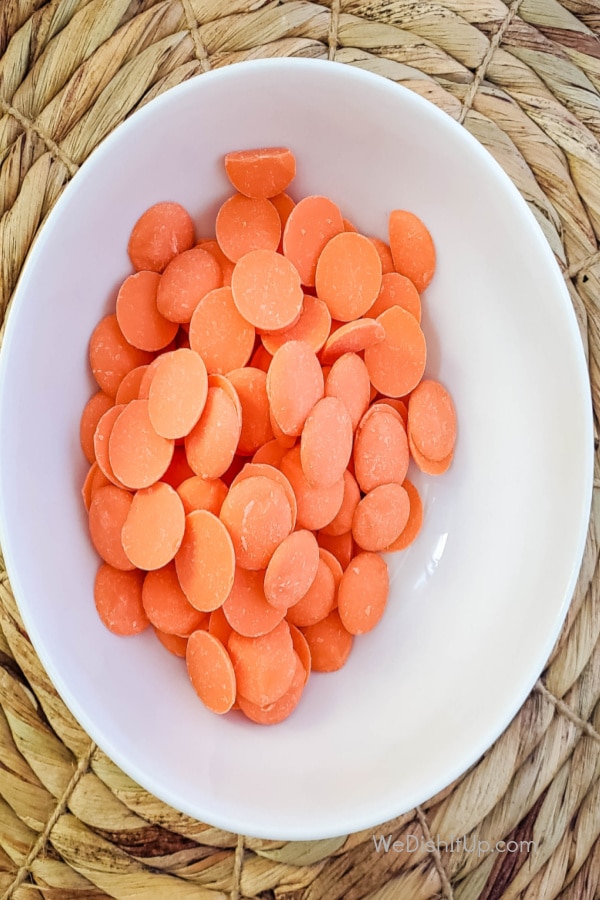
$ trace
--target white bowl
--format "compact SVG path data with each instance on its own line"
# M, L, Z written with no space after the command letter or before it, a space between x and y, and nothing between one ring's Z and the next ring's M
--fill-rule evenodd
M237 64L181 84L145 107L101 143L55 205L22 273L2 348L0 384L0 473L2 541L11 582L33 644L61 696L90 735L133 779L174 807L221 828L270 839L317 839L373 826L411 808L444 787L478 758L510 722L538 677L563 623L582 557L593 480L591 406L584 354L569 297L549 246L517 190L487 152L446 114L402 87L354 68L325 62L284 59ZM384 620L375 631L358 639L346 667L334 674L313 676L295 713L279 726L259 727L234 715L219 718L204 709L189 684L183 661L169 657L150 632L127 640L110 635L97 618L92 595L97 560L88 539L80 489L86 468L77 439L80 413L93 388L86 348L96 321L113 307L117 286L131 270L125 249L131 227L143 210L159 200L177 200L191 210L200 236L212 232L216 210L231 189L223 173L222 156L229 150L268 145L290 145L299 160L294 196L325 192L362 231L385 238L389 211L396 206L414 211L429 225L438 249L438 271L423 301L429 375L441 379L454 394L460 431L454 463L445 477L414 476L425 500L425 527L413 547L389 559L393 587Z

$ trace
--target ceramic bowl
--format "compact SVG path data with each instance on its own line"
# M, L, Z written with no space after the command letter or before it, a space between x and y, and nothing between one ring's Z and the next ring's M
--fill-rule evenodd
M191 79L148 104L102 142L64 191L35 243L18 284L2 347L0 381L0 474L2 543L9 575L26 627L49 676L73 713L101 748L138 783L180 811L224 829L269 839L317 839L375 826L435 794L475 762L505 728L531 690L556 640L573 591L583 551L592 487L591 402L582 344L566 287L548 244L525 202L492 157L451 117L408 90L354 67L321 61L281 59L238 64ZM424 498L425 522L419 538L409 549L390 558L391 594L385 617L374 631L358 639L347 665L335 674L313 674L298 709L283 724L262 728L234 714L220 717L205 710L190 686L183 661L169 656L149 631L132 639L113 636L100 624L92 599L97 560L89 542L80 491L86 468L77 437L81 410L94 388L87 361L88 338L99 319L113 308L117 287L131 270L126 251L129 230L146 207L161 200L177 200L192 212L199 236L211 233L217 208L231 190L221 164L228 150L271 145L289 145L299 160L292 196L329 195L364 233L385 238L390 209L409 208L427 223L439 253L436 276L423 297L423 324L429 348L427 374L445 383L455 399L459 428L454 462L443 478L411 473Z

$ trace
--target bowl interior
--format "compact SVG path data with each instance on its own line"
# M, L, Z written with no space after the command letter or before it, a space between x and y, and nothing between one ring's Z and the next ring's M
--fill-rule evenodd
M225 829L284 840L318 838L369 827L410 808L453 780L499 735L526 696L551 649L567 608L583 549L591 486L591 420L585 361L568 294L547 244L517 191L484 150L445 114L405 89L350 67L306 60L275 60L232 66L185 83L152 103L109 137L86 163L55 207L23 273L5 336L0 385L0 474L2 539L9 573L26 626L50 676L77 718L104 750L140 784L184 812ZM79 447L78 424L82 408L94 387L87 364L87 342L96 323L113 305L117 288L130 269L125 247L132 224L146 207L162 199L178 200L191 211L199 236L212 233L216 210L230 190L220 162L227 150L288 144L299 159L293 197L324 192L365 233L385 238L388 213L395 207L411 209L427 222L438 248L438 271L422 302L429 352L427 373L447 384L457 404L459 436L452 470L438 479L411 472L425 503L425 527L413 547L389 559L393 587L384 620L374 632L358 639L346 667L336 674L312 676L295 715L281 725L263 729L233 715L219 718L204 710L188 682L183 662L167 655L151 633L124 640L108 634L97 618L91 594L97 561L88 540L80 490L86 467Z

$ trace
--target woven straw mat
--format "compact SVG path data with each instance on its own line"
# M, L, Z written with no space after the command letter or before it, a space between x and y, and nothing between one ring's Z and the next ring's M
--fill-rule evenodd
M291 0L0 0L0 310L4 314L32 241L60 193L97 144L126 117L154 97L182 81L241 59L281 56L329 58L376 72L416 91L460 122L492 153L519 188L539 222L561 266L580 325L588 361L596 413L600 407L600 250L600 0L516 0L508 5L499 0ZM523 898L536 900L600 898L600 616L597 569L600 522L597 493L581 573L562 634L542 676L516 718L486 755L454 784L422 806L377 829L398 841L410 834L434 839L434 851L375 853L371 831L310 843L286 843L252 839L218 830L174 811L132 782L90 740L63 705L40 665L21 623L3 566L0 570L0 897L22 900L114 897L159 900L256 897L289 900L399 900ZM473 842L517 841L519 851L474 853ZM442 841L462 835L467 847L445 849ZM520 842L536 841L533 852Z

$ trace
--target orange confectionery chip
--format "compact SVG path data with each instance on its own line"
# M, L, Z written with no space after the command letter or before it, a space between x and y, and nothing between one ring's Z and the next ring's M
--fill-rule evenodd
M182 501L186 515L197 509L205 509L218 516L228 490L227 485L219 478L209 479L194 475L180 483L176 489Z
M363 552L356 555L344 573L338 592L338 610L342 624L351 635L360 635L369 632L378 624L384 614L389 594L389 575L386 563L378 553Z
M192 349L182 348L163 355L151 381L148 399L148 414L155 431L164 438L172 439L185 437L193 428L200 418L206 402L208 389L208 379L206 367L201 356Z
M137 567L130 560L125 553L122 545L121 536L122 529L132 505L133 497L131 493L113 485L108 485L97 490L91 500L89 512L89 531L93 546L103 560L114 568L126 571Z
M335 536L329 535L320 529L317 533L317 540L321 549L326 550L335 558L344 570L350 562L354 554L356 549L353 537L351 531Z
M268 370L272 357L271 353L267 351L265 347L261 344L254 352L251 358L250 367L261 369L266 373Z
M85 406L80 421L80 441L82 449L87 460L90 464L94 463L96 458L94 446L94 437L98 423L104 414L113 406L115 401L108 395L102 391L97 391L88 401Z
M145 211L134 225L129 239L128 248L129 257L136 271L147 270L161 273L175 256L191 248L194 244L194 224L189 214L180 204L172 202L162 202L154 205Z
M411 393L408 405L408 428L413 442L422 455L433 461L441 461L453 452L457 433L456 415L453 402L448 392L439 382L425 378Z
M296 527L311 530L317 530L327 525L335 518L342 504L344 492L344 481L342 477L338 482L329 488L315 488L311 486L303 472L300 455L300 447L296 446L287 452L280 464L281 470L288 479L296 496L298 513Z
M151 486L136 492L123 527L121 536L123 547L127 556L136 567L147 571L161 568L171 561L181 546L185 528L185 514L182 502L178 494L170 485L159 481Z
M309 345L301 341L289 341L279 348L274 355L266 377L266 390L272 414L283 433L295 437L301 434L306 419L312 408L324 395L324 381L321 366L316 355Z
M376 396L373 400L363 416L359 424L359 427L363 427L374 414L380 415L385 414L391 415L394 419L406 429L405 423L401 413L394 404L385 403Z
M256 570L266 567L275 549L292 530L292 511L285 489L270 478L258 475L240 481L230 488L221 508L220 517L231 537L235 551L237 564L244 568Z
M310 650L305 637L301 630L297 627L288 623L293 644L294 650L297 654L303 667L305 675L305 683L307 682L312 669Z
M328 307L332 318L342 322L348 322L365 314L374 303L380 291L382 280L382 272L381 261L375 248L369 239L357 233L346 232L333 237L322 251L317 264L315 283L318 297L324 301Z
M161 277L158 273L150 271L139 271L125 279L119 290L116 301L116 315L119 326L127 341L136 348L147 351L156 351L165 347L174 339L178 329L177 323L167 320L157 309L157 293Z
M208 710L218 714L224 714L232 708L236 697L236 680L232 662L227 650L218 639L205 630L197 630L189 637L186 650L186 663L190 679L194 689Z
M173 655L180 658L185 658L188 640L188 638L177 635L173 635L165 633L154 627L154 633L162 645Z
M234 267L234 263L223 253L216 240L205 240L198 243L197 245L213 256L219 264L222 274L222 280L223 286L231 286L231 279Z
M319 352L323 347L329 335L331 326L331 316L325 303L317 298L305 293L302 310L297 321L287 329L272 333L266 332L262 334L262 341L269 354L273 355L284 343L291 340L302 341L308 344L315 353Z
M223 645L227 647L229 639L233 631L226 618L223 609L223 605L209 613L208 632L219 639Z
M144 365L136 367L126 374L119 385L115 398L115 404L126 404L135 399L139 399L139 392L142 381L149 366Z
M240 456L252 456L261 445L274 438L269 413L269 401L267 393L267 374L261 370L248 366L230 371L226 377L233 387L239 399L242 413L241 430L237 451Z
M136 569L128 571L119 570L103 562L96 575L94 589L94 597L96 609L103 624L113 633L120 636L128 636L140 633L150 625L142 604L142 589L144 573Z
M222 607L225 617L234 632L249 637L258 637L269 632L284 618L285 609L276 609L266 601L263 584L264 576L263 571L250 571L237 566L232 590Z
M389 229L390 247L394 263L395 270L399 273L408 277L414 284L418 292L422 293L431 281L435 272L436 262L436 256L435 247L431 236L425 225L414 213L404 210L393 210L390 215L389 222Z
M238 700L240 708L246 717L257 724L266 725L278 724L288 718L297 706L301 698L308 676L298 654L294 651L296 665L291 685L282 697L270 704L259 706L239 695Z
M370 237L369 239L379 254L382 266L382 275L384 275L395 271L394 264L390 248L388 244L378 238Z
M379 485L368 492L357 505L353 518L352 535L356 543L362 550L375 552L384 550L397 539L407 524L410 511L410 500L404 487L396 483Z
M269 198L271 203L274 205L279 215L281 223L282 234L290 214L296 205L294 200L287 193L281 193ZM283 253L281 241L280 241L279 251Z
M291 449L296 443L296 437L284 433L279 426L275 418L271 409L270 408L269 413L271 426L274 438L281 448L285 450Z
M339 482L343 477L352 453L353 441L352 421L344 403L336 397L323 397L315 405L306 419L300 441L300 456L303 471L311 487L329 488Z
M381 323L371 318L362 318L345 324L335 331L327 340L320 354L322 364L332 364L338 358L347 353L359 353L384 339L385 331Z
M351 221L345 218L343 218L344 230L346 232L351 232L356 233L357 231L356 227L353 225Z
M108 442L109 461L115 475L122 484L131 489L138 489L149 487L163 476L171 462L174 450L174 441L158 435L150 420L147 400L134 400L127 404L113 425Z
M256 464L266 464L278 468L282 459L286 452L286 448L281 445L276 439L274 439L265 443L257 450L252 458L252 462Z
M238 392L229 376L226 377L220 374L210 374L208 377L208 383L209 387L218 387L225 391L234 404L240 423L242 419L242 406ZM241 368L239 372L245 372L245 368ZM236 372L239 370L231 370Z
M395 398L381 397L381 396L376 399L377 404L383 404L391 407L399 414L405 427L407 426L408 418L408 409L405 402L402 400Z
M414 443L411 433L409 431L408 440L410 454L415 463L420 470L426 474L436 476L442 475L449 469L454 457L454 450L446 457L441 460L432 460L424 456L418 449Z
M354 456L355 476L361 490L366 493L378 485L393 482L401 484L406 476L409 462L408 442L404 427L397 412L383 405L374 411L369 410L359 424L354 443Z
M290 507L292 514L292 531L295 527L297 516L297 503L294 491L287 477L276 467L269 464L251 462L253 463L245 463L242 468L235 476L232 480L230 487L234 487L237 483L248 478L256 476L263 476L271 479L281 486L285 491Z
M279 544L271 557L264 576L264 593L269 604L276 609L285 611L299 601L308 591L315 579L319 564L319 548L314 534L310 531L302 529L293 532Z
M414 316L417 322L421 323L421 302L420 297L413 283L405 276L392 272L383 276L381 289L375 302L369 311L370 316L376 318L384 311L394 306L400 306Z
M179 584L174 564L171 562L165 566L147 573L144 580L142 592L142 600L145 611L151 624L165 634L188 637L195 630L208 626L208 614L197 610L188 601Z
M295 604L288 608L286 616L288 623L300 627L304 627L314 624L327 616L335 606L336 592L334 575L329 565L319 556L319 560L316 575L308 590Z
M286 147L271 147L232 152L225 156L225 171L234 188L245 196L254 199L269 199L281 194L288 186L295 176L296 170L296 161L293 153Z
M234 303L231 287L223 287L207 293L199 303L191 319L189 333L190 347L202 357L208 374L225 374L233 369L245 366L253 352L255 337L255 328L241 316Z
M175 446L173 456L170 465L160 480L165 482L175 489L177 489L181 483L195 476L194 472L189 465L185 452L184 446Z
M344 403L350 415L353 431L357 429L358 424L368 407L370 399L370 385L369 374L365 364L361 357L354 353L346 353L334 362L325 382L325 395L329 397L336 397Z
M235 305L241 316L255 327L265 331L275 331L288 328L296 322L301 313L304 296L298 273L290 261L274 250L256 249L247 253L237 262L232 277L231 288Z
M340 670L346 662L352 649L354 638L345 628L342 623L337 609L334 609L327 617L313 625L307 627L302 630L309 647L313 671L330 672Z
M109 456L109 441L115 423L126 407L125 405L117 405L110 408L101 417L96 428L94 435L94 450L96 461L103 475L113 484L119 487L124 487L113 471Z
M89 341L89 360L93 376L101 389L113 399L116 395L119 385L126 374L132 369L150 363L154 357L151 353L137 348L128 343L119 326L116 315L111 314L104 317L95 328Z
M163 353L159 355L148 365L144 367L145 370L141 378L138 393L138 399L148 400L149 395L150 385L158 367L158 366L166 354L163 350Z
M157 308L164 318L175 323L189 323L200 300L209 292L222 286L223 277L221 267L213 255L201 247L195 247L174 258L162 274L157 293Z
M325 245L335 236L344 232L344 225L342 215L337 205L324 196L308 196L299 201L289 215L283 233L283 253L293 264L297 270L303 285L314 286L317 263Z
M415 317L399 306L394 306L380 314L378 320L385 328L385 339L364 351L364 359L373 387L381 393L391 397L403 397L415 388L423 376L427 355L425 337Z
M410 507L408 520L403 530L398 537L392 544L385 548L385 552L394 552L406 549L417 537L422 527L424 513L422 500L416 487L406 478L402 485L408 494Z
M338 558L328 550L321 546L319 546L319 557L330 569L333 575L336 595L336 606L337 604L337 592L344 570Z
M222 387L209 387L204 409L198 422L185 438L185 451L189 465L196 474L206 479L217 479L224 475L233 461L237 449L241 431L241 424L235 404L229 395Z
M101 487L106 486L111 484L99 467L97 462L94 462L89 469L83 484L81 492L82 497L86 510L89 511L92 499L96 491Z
M286 621L282 620L267 634L254 638L246 637L233 632L229 638L228 647L233 662L239 696L263 708L280 699L291 686L296 669L296 656L289 627Z
M175 558L175 565L179 582L188 600L195 608L205 612L211 612L221 606L229 594L233 584L235 569L235 554L232 540L224 524L213 514L206 510L194 510L186 516L184 537L180 548Z
M238 193L225 200L216 217L216 239L225 256L235 263L252 251L260 250L277 251L281 236L281 220L275 207L266 199L250 199ZM235 269L232 278L232 286L235 278Z
M344 484L344 493L341 507L336 516L329 525L320 530L323 534L335 537L345 534L351 531L354 512L360 500L360 490L356 479L352 473L346 469L343 474Z

